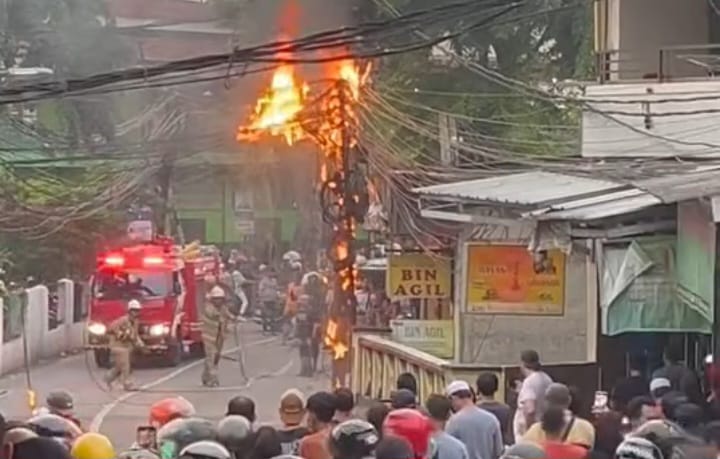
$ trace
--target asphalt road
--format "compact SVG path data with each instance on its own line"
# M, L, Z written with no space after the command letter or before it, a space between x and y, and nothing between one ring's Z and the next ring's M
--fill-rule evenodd
M150 404L167 396L182 395L193 403L200 416L216 420L223 416L227 400L241 393L251 397L256 401L259 422L276 423L280 395L287 389L298 388L307 394L329 388L329 379L322 374L311 379L297 376L299 369L297 349L281 345L277 338L261 335L257 325L248 323L241 326L242 340L245 351L245 372L249 379L245 381L237 361L222 359L220 375L221 388L213 389L203 388L200 383L202 360L188 361L175 368L154 368L144 363L134 370L134 379L141 391L126 393L118 388L109 393L101 382L104 371L96 368L91 354L80 354L37 365L31 369L31 381L41 403L48 391L65 388L75 395L77 415L86 427L108 435L119 451L134 441L136 426L147 423ZM23 372L0 378L0 389L8 392L0 397L0 411L8 419L26 419L29 415L26 394L26 378ZM226 349L235 347L235 339L231 336L226 339ZM228 356L237 357L237 351L229 351Z

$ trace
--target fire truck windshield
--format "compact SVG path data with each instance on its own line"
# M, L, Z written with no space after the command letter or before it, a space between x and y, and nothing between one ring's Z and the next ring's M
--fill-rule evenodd
M135 298L166 297L172 294L173 278L171 272L145 272L129 273L121 271L111 270L104 270L97 273L94 282L94 296L99 299L112 300L124 300Z

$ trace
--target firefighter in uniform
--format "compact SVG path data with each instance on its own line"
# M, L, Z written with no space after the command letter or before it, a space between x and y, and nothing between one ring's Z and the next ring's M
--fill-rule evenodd
M295 317L295 336L299 342L299 352L301 365L300 376L308 377L313 376L316 366L315 347L317 343L316 338L318 334L319 326L319 321L315 310L310 306L311 297L304 294L299 297L297 313Z
M202 336L205 353L204 369L202 375L202 383L204 386L215 387L219 385L218 374L218 367L221 356L227 325L230 318L230 314L228 308L227 296L224 288L219 285L215 285L210 291L202 315Z
M140 302L136 300L130 300L127 306L128 314L113 322L110 326L108 332L110 339L110 350L114 365L107 375L105 381L111 390L114 383L119 378L125 390L134 390L134 385L130 379L131 363L131 356L132 352L135 347L141 347L145 346L139 336L139 315L141 308Z

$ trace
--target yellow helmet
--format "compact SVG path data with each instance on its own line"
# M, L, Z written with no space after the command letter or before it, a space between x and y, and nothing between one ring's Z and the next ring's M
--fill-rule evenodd
M73 459L114 459L116 455L112 444L106 436L96 433L85 433L76 439L71 449L71 455Z

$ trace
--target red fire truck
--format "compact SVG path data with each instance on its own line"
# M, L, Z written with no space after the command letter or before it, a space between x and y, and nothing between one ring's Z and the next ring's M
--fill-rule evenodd
M109 367L109 354L107 328L112 322L125 314L128 300L138 299L142 305L140 316L140 334L145 345L141 353L162 356L168 364L175 366L179 364L186 353L202 353L202 342L199 326L199 315L204 302L204 279L209 274L220 276L221 263L219 252L214 247L195 244L188 250L175 246L171 239L161 239L150 242L130 244L100 255L97 261L97 267L91 282L91 296L87 329L87 347L93 350L97 365L104 368Z

